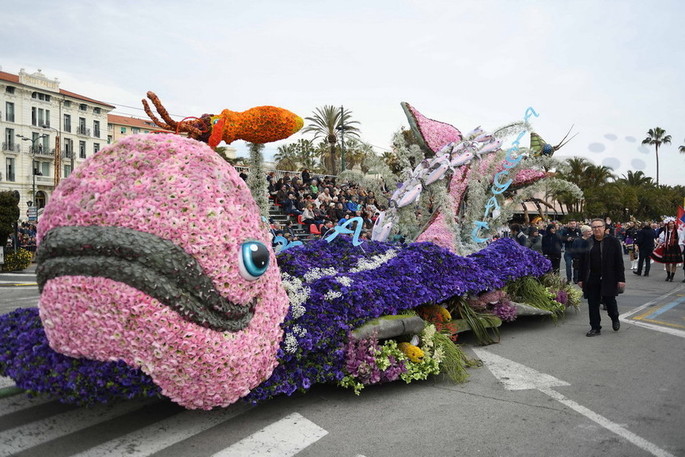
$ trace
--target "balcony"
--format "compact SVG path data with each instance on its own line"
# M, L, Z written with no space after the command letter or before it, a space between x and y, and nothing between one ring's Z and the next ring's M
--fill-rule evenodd
M85 127L79 126L76 132L78 135L89 136L91 135L91 131L90 129Z
M18 143L13 143L3 142L2 145L2 152L20 153L20 147Z
M41 156L50 157L54 156L54 149L45 148L41 145L37 145L39 146L34 146L29 148L29 153L37 156Z

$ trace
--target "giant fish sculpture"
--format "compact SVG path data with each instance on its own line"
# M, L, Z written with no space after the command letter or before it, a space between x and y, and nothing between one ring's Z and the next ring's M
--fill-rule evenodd
M242 397L255 402L279 394L306 390L315 383L341 381L346 358L343 347L351 331L374 319L457 297L496 289L519 277L543 275L551 266L542 256L509 240L500 240L465 258L427 241L404 246L372 241L356 246L341 237L329 243L322 240L284 251L277 261L267 226L261 221L255 201L237 172L204 143L173 134L133 135L98 152L59 185L37 226L39 246L37 275L40 289L39 316L31 309L0 317L0 373L15 379L18 386L37 392L49 392L68 402L116 385L127 391L127 396L161 394L190 409L228 406ZM78 382L68 367L77 367L82 373ZM112 379L102 381L102 373L112 373ZM90 373L99 379L88 384ZM133 384L145 388L125 389Z

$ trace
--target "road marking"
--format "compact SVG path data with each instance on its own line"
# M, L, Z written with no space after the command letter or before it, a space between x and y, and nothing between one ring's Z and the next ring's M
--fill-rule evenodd
M246 403L237 403L228 408L214 410L210 411L196 410L182 412L164 420L109 441L73 456L117 456L126 455L127 457L146 456L153 454L204 431L241 414L253 407Z
M34 422L0 432L0 441L4 444L0 450L0 456L9 456L38 445L61 437L93 425L101 423L141 408L151 402L133 402L129 401L107 406L97 406L91 409L82 408L64 413L59 414Z
M677 290L669 292L626 313L619 316L620 320L636 326L683 338L685 338L685 331L660 325L655 325L655 323L663 324L657 320L653 323L648 322L644 322L644 319L640 320L636 320L635 318L631 318L631 316L638 314L660 302L670 297L675 293L681 292L685 286L680 286ZM651 314L652 310L649 311Z
M223 450L213 455L212 457L242 457L267 455L271 457L291 457L328 434L327 431L297 413L293 413L243 439Z
M657 457L674 457L673 455L619 425L566 397L562 394L551 389L551 387L569 385L569 383L537 371L518 363L481 349L474 348L473 350L498 380L508 390L536 389L577 412L653 455Z
M0 417L22 410L50 402L55 400L46 396L30 397L25 394L23 395L16 395L0 399Z
M662 306L657 308L656 310L651 310L641 315L634 318L639 320L643 319L650 320L677 306L685 301L685 296L683 296Z

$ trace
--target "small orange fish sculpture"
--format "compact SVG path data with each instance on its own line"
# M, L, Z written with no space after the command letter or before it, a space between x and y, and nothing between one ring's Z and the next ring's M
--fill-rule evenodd
M168 131L173 131L178 134L184 132L190 138L207 143L210 147L215 148L222 140L229 144L236 140L241 140L260 144L272 142L287 138L301 129L304 123L303 119L297 115L285 109L272 106L262 106L251 108L242 112L237 112L225 109L219 115L209 114L203 114L200 118L190 117L178 122L173 120L155 93L148 91L147 96L154 105L162 119L158 119L152 111L146 99L142 100L145 112L157 126Z

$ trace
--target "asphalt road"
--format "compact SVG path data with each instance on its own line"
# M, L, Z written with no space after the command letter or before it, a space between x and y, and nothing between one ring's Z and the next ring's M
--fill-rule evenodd
M399 382L365 388L361 395L334 386L317 386L305 394L274 399L253 407L241 404L211 412L187 411L167 401L144 402L136 401L87 409L62 405L43 398L28 400L23 394L0 399L0 455L44 456L97 455L209 456L213 455L326 456L373 457L394 456L685 456L685 363L685 283L665 281L663 267L655 264L648 279L627 273L627 292L619 297L622 326L619 332L612 332L605 312L601 337L584 337L589 327L585 303L578 312L572 310L556 325L546 318L526 317L501 327L501 343L480 348L469 334L459 337L465 352L483 359L485 366L471 369L469 382L457 386L440 377L409 385ZM30 275L0 274L0 308L4 313L18 306L35 306L37 298L36 286L19 285L33 282ZM684 278L681 268L676 281Z

